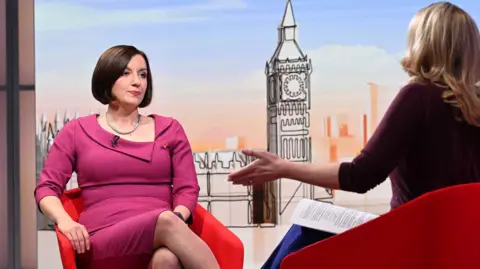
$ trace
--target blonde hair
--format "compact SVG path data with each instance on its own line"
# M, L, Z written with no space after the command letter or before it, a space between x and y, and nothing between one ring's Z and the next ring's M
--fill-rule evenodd
M480 127L480 36L478 27L470 15L460 8L448 2L438 2L421 9L412 20L409 27L407 39L407 51L406 56L402 61L403 68L410 75L410 82L428 82L446 88L442 96L445 101L460 110L462 119L472 125Z

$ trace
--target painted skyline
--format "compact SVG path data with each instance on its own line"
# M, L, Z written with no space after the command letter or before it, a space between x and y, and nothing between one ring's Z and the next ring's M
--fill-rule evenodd
M132 44L145 51L150 58L154 79L154 102L146 111L176 117L185 127L192 144L222 147L226 138L234 136L244 137L248 147L266 147L266 95L264 66L276 47L278 27L287 1L198 0L154 1L97 1L89 0L64 1L36 0L36 61L37 115L44 111L53 119L55 111L85 114L102 108L92 97L90 91L90 79L93 68L100 54L109 47L118 44ZM379 106L386 107L396 91L407 79L399 64L404 50L406 28L411 18L417 10L430 2L424 1L404 1L384 2L373 0L362 4L347 0L333 1L292 0L298 27L298 40L303 50L312 60L314 71L311 78L312 88L311 132L313 140L322 137L323 119L329 115L347 114L352 122L368 111L370 81L383 86ZM478 19L480 4L464 1L454 1ZM354 134L358 128L353 124L349 130Z

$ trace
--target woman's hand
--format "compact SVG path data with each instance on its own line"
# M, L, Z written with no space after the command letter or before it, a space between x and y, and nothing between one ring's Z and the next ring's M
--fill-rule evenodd
M235 185L242 185L246 186L250 185L263 184L263 183L275 180L284 176L285 167L289 165L288 161L281 158L277 155L266 151L250 150L241 150L245 155L257 158L259 158L247 166L237 171L232 173L228 176L228 180L232 182Z
M82 225L70 219L69 219L58 222L57 226L60 231L68 238L73 248L76 252L80 254L90 250L90 246L89 235L85 227Z

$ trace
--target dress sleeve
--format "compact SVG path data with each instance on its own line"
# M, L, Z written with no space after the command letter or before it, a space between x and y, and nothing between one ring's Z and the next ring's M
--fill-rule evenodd
M365 193L376 186L382 183L406 155L411 146L421 133L424 128L425 115L424 108L428 104L425 93L427 86L416 84L410 84L401 89L391 104L378 126L376 130L361 153L351 162L345 162L340 165L339 174L339 181L340 189L342 190L360 193Z
M75 164L75 149L74 144L75 137L76 121L71 121L64 126L57 134L46 158L43 169L42 169L37 187L35 189L34 194L37 205L39 205L40 200L47 196L54 196L60 198L74 170Z
M174 120L173 127L175 130L176 141L172 151L173 189L173 207L182 205L189 209L191 213L190 218L186 221L191 224L193 215L195 211L198 200L200 187L199 186L194 163L193 156L190 144L183 128L178 121Z

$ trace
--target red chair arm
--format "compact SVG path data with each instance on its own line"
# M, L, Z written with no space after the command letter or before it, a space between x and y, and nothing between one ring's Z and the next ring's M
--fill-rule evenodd
M55 227L56 235L58 240L59 248L60 253L63 267L63 269L77 269L76 264L75 253L71 244L67 237L60 232L57 227L56 225Z
M196 234L200 236L213 252L219 264L221 269L243 269L244 257L244 246L240 239L234 234L212 215L209 212L199 205L197 205L193 223L190 227Z

